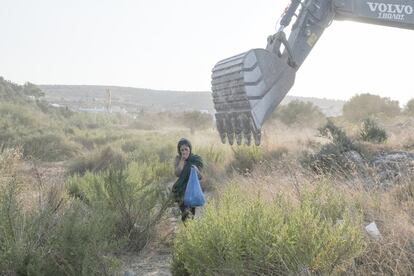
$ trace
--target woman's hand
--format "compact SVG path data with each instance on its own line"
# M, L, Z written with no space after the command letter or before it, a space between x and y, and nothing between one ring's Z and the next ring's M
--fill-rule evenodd
M186 161L188 158L190 154L190 149L187 145L183 145L182 147L181 145L180 151L181 155L181 159L182 161Z

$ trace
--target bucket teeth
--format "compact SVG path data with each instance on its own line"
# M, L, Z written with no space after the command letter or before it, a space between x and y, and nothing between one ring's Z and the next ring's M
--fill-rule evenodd
M225 121L223 116L218 116L216 113L216 123L222 143L225 143L226 141L226 134Z
M255 141L255 145L258 146L260 145L261 141L261 133L260 131L258 132L253 132L254 139Z
M229 144L233 145L235 140L238 145L241 145L244 137L245 144L250 145L252 136L254 137L256 146L260 144L261 132L256 129L252 119L247 112L241 113L235 112L224 114L222 113L216 114L216 120L217 128L219 132L221 140L224 144L226 141L226 137Z
M234 141L234 118L232 113L226 115L226 121L225 119L226 124L225 128L226 128L227 135L229 144L232 145L233 145Z
M238 145L241 145L242 139L243 123L242 118L237 118L236 116L234 120L235 124L234 128L235 130L236 140Z
M245 143L246 145L250 145L251 141L251 131L250 120L252 119L245 115L243 115L243 132L245 139Z

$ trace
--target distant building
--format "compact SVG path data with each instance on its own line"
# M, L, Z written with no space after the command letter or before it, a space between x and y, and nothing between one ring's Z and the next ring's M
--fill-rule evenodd
M81 112L94 113L103 113L105 112L105 108L103 107L95 107L93 108L80 108L77 110Z

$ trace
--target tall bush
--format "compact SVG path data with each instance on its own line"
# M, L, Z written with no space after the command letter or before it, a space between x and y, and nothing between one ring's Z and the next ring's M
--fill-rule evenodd
M27 103L28 101L27 96L26 98L23 92L23 87L10 81L5 80L4 78L0 76L0 99L3 101L18 103Z
M315 191L303 191L299 206L292 205L282 196L267 203L260 195L243 192L234 186L225 190L220 199L209 204L200 220L188 222L185 227L181 228L174 243L172 269L173 275L294 275L303 274L327 275L338 274L350 267L354 258L360 256L364 249L363 234L359 226L362 218L361 212L342 198L333 188L324 185Z
M234 169L239 172L242 173L248 173L252 171L255 165L259 164L263 160L263 156L264 154L262 148L255 146L249 146L243 145L237 147L233 149L234 155L234 159L232 163L230 163L230 168Z
M274 118L278 119L285 124L291 126L291 125L308 126L313 126L317 125L321 123L325 120L325 116L317 106L310 102L306 102L295 100L286 105L278 107L272 116Z
M36 200L37 204L32 204L29 209L24 201L34 196L25 192L27 184L22 181L16 172L20 156L19 152L6 150L0 156L0 275L112 275L116 266L113 258L104 255L114 245L107 229L107 215L96 216L82 203L77 200L69 200L54 186L42 189L43 185L39 182L39 194Z
M82 176L74 176L68 179L67 186L68 191L71 196L79 199L92 209L90 210L95 214L105 213L109 217L108 224L102 227L109 227L111 233L117 240L126 242L126 248L133 250L140 250L150 241L153 236L155 227L160 220L166 209L170 205L169 193L165 186L166 179L171 173L170 164L157 162L145 163L139 163L131 162L125 170L116 170L112 169L99 173L94 174L89 172Z
M343 109L343 113L344 117L352 121L359 121L364 119L368 117L394 117L400 114L400 109L398 101L395 101L388 98L381 97L377 95L367 93L353 96L349 101L344 104Z
M413 116L414 114L414 99L412 99L408 101L404 109L404 112L408 115Z
M127 162L124 154L120 150L110 148L109 146L101 150L97 150L91 153L79 158L72 161L69 166L68 171L69 174L78 174L83 175L88 171L93 172L97 172L104 171L110 169L121 169L125 167Z
M67 139L58 121L54 120L47 115L29 106L6 103L0 104L0 144L10 147L23 147L23 153L25 157L31 157L45 161L59 161L66 160L74 156L78 153L78 147Z
M365 168L359 146L352 141L341 128L337 127L330 119L323 127L319 128L319 132L322 137L328 138L330 142L323 145L315 153L311 152L305 152L301 160L302 165L318 173L325 174L336 177L352 178L357 174L363 173Z
M225 167L229 162L230 157L230 153L229 148L219 145L211 144L210 146L206 146L198 147L194 151L201 156L202 156L204 163L203 173L206 177L203 178L202 185L204 191L213 190L216 184L222 183L226 176L226 171Z
M200 130L205 129L212 127L213 121L213 119L211 115L207 113L203 113L198 111L188 111L190 112L185 112L183 113L181 118L181 122L184 126L189 128L191 133L195 133L196 130Z
M368 118L362 122L362 124L360 132L360 137L363 141L367 141L377 143L381 143L386 141L388 137L388 136L385 130L379 127L376 121L372 119Z
M129 160L139 162L159 161L162 162L172 162L174 155L176 151L176 146L171 142L166 142L160 137L158 140L157 137L152 136L151 139L146 139L143 137L131 139L124 142L121 146L122 151L127 155Z

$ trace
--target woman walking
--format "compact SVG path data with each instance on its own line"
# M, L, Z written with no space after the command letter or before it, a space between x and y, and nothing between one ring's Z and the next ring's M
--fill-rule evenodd
M190 215L194 218L195 212L195 207L188 207L184 205L184 195L188 182L190 176L191 168L194 168L197 172L198 176L201 181L202 175L203 163L202 158L198 155L192 153L192 146L189 140L183 138L179 140L177 146L177 150L178 154L175 159L175 174L178 178L174 184L172 190L175 200L178 204L181 211L182 219L183 223Z

